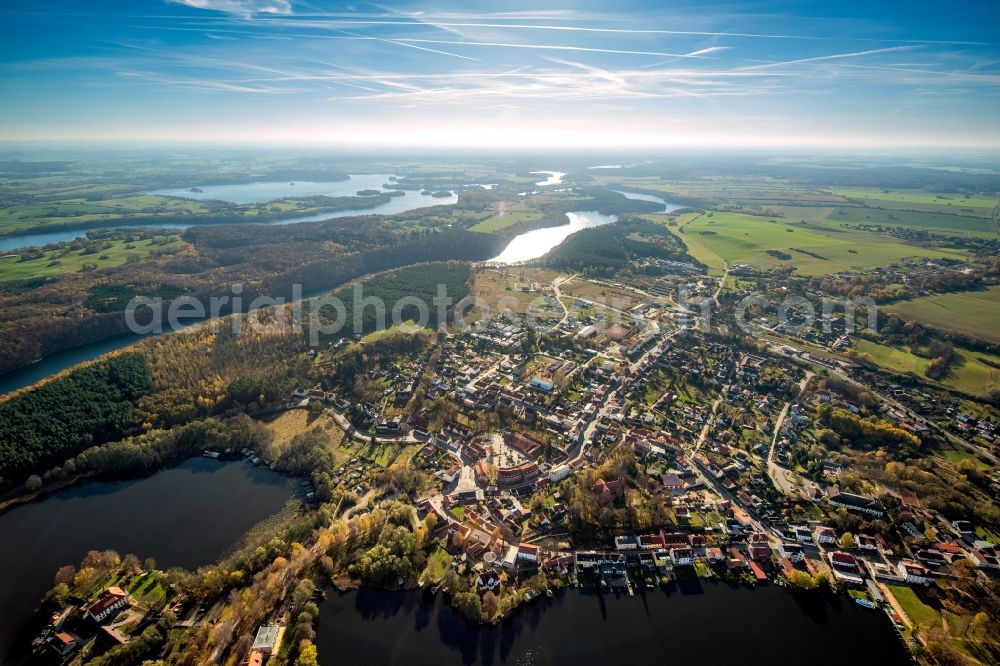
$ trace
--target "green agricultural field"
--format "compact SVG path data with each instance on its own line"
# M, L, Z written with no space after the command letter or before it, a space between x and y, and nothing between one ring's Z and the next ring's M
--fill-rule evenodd
M918 230L935 231L942 233L989 237L995 234L992 223L988 218L937 212L875 208L853 207L843 207L833 210L827 217L828 222L852 225L874 225L900 227Z
M903 318L920 322L944 330L959 332L995 342L1000 342L1000 287L993 287L987 290L955 293L923 297L886 306L887 311L898 313Z
M879 365L897 372L906 373L911 372L923 376L929 362L929 359L918 356L905 349L861 339L858 339L855 344L855 350L868 356L871 360Z
M528 208L527 204L522 201L510 206L501 214L499 213L480 222L469 229L472 231L486 233L491 233L519 223L538 220L542 218L542 213L536 209Z
M213 211L209 206L193 200L147 195L115 196L93 201L88 198L73 198L54 201L50 203L29 203L14 205L0 211L0 235L18 231L45 227L52 228L64 226L82 226L123 220L132 216L151 217L162 217L168 222L172 217L209 214Z
M684 242L689 254L698 261L709 267L709 275L721 276L725 267L725 260L706 246L699 234L688 234L686 230L688 225L699 217L699 213L685 213L677 216L678 227L668 227L668 229L677 235ZM654 220L652 216L646 216L645 219Z
M808 223L804 225L782 219L733 213L711 212L699 216L681 228L680 232L694 257L704 260L699 254L710 253L731 265L749 264L759 269L792 268L800 275L819 275L847 271L863 270L878 266L885 266L909 257L966 259L968 253L958 250L926 248L908 245L889 236L852 229L825 228ZM782 252L791 256L789 260L772 255L768 251Z
M889 207L882 204L931 205L937 207L956 209L952 212L967 209L972 214L983 216L989 216L997 201L991 198L974 196L969 197L961 194L955 194L933 193L920 190L911 190L885 191L876 189L860 188L837 188L830 191L846 198L865 201L871 207Z
M955 351L956 356L946 376L939 380L944 385L971 395L982 395L988 390L1000 384L1000 371L989 364L993 363L1000 367L1000 356L980 352L956 346ZM893 371L903 373L911 372L924 377L930 359L913 354L909 350L861 339L857 339L854 349L858 352L863 353L875 363Z
M71 249L66 247L42 251L38 257L29 254L13 254L0 257L0 281L31 279L86 270L96 270L119 266L130 261L140 262L153 255L176 252L186 245L176 234L161 237L145 239L128 242L124 240L109 240L110 246L89 254L86 249Z

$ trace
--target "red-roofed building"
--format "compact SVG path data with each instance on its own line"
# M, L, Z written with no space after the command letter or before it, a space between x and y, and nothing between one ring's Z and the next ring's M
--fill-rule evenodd
M664 539L662 535L641 535L638 540L640 548L649 550L650 549L659 549L667 547Z
M722 562L725 558L723 551L719 548L715 547L705 548L705 556L708 561L713 563Z
M117 614L117 612L127 605L129 600L129 595L119 587L115 586L106 589L101 595L87 610L86 617L90 618L99 623Z
M688 535L683 533L668 533L663 535L663 539L664 547L671 548L688 546L689 542Z
M853 569L857 569L857 562L853 555L840 551L833 551L828 556L831 565L838 568Z
M916 584L928 585L931 581L930 573L928 569L916 563L908 561L901 561L898 566L898 571L901 577L903 577L907 583Z

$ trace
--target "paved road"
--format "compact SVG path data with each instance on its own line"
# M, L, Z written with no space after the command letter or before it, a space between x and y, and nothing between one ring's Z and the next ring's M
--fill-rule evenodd
M697 453L700 449L706 439L717 414L718 409L730 390L731 385L726 385L722 390L720 397L715 400L713 404L709 415L704 425L693 449L691 453Z
M597 424L601 416L605 414L607 406L617 392L617 389L608 393L603 402L598 405L594 415L585 428L579 442L570 449L567 464L574 465L584 458L588 444L594 436ZM633 363L629 364L628 374L634 373L653 353L657 353L665 342L672 339L678 335L680 330L673 332L655 345Z

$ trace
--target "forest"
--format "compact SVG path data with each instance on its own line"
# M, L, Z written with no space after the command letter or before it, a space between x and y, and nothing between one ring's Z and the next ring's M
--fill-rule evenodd
M616 223L582 230L570 235L567 239L544 256L541 261L547 267L566 272L578 272L594 276L606 276L614 274L634 261L649 258L690 261L683 243L663 226L635 217L628 216Z
M73 371L65 376L14 396L0 404L0 477L9 477L44 464L60 460L89 446L120 438L134 423L134 407L139 398L150 391L153 386L149 368L143 355L128 352Z
M248 303L257 296L292 297L294 285L300 285L304 296L333 288L367 274L425 261L484 259L502 250L503 239L493 235L475 233L456 228L417 228L378 215L285 226L234 225L188 229L183 236L188 246L172 254L151 258L146 262L84 273L55 276L29 284L0 284L0 373L11 371L53 353L128 333L123 308L133 296L163 297L165 307L171 298L183 294L208 302L212 295L229 295L232 284L243 284L243 303ZM434 218L436 208L428 208L426 214Z
M470 272L470 264L458 262L421 264L379 274L362 281L358 293L362 299L362 303L355 303L355 287L343 287L332 294L344 303L346 317L343 321L344 326L336 335L367 333L390 326L396 318L392 312L397 303L405 303L399 309L398 322L410 321L419 322L426 315L428 325L435 327L439 324L439 312L433 301L438 294L439 287L443 287L445 295L453 305L467 295ZM385 304L384 321L379 321L379 314L374 306L367 305L368 299L377 299ZM331 306L324 306L322 313L324 321L331 321L337 317ZM422 307L417 305L417 301L426 305L426 312L421 312ZM360 311L360 321L355 317Z

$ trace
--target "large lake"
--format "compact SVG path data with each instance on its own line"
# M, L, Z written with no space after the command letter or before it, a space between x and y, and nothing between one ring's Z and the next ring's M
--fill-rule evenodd
M512 239L501 253L488 261L503 264L515 264L539 258L561 243L571 234L586 228L595 227L617 222L617 215L603 215L594 211L577 211L566 213L569 224L533 230L519 235ZM663 206L663 210L656 213L668 213L685 207L683 205L674 203L654 195L615 190L628 199L658 203ZM544 181L537 185L556 184L565 174L547 171L534 173L550 174L550 180L554 182Z
M616 222L618 218L614 215L603 215L594 211L578 211L565 213L570 222L565 225L536 229L519 235L512 239L501 253L488 261L504 264L513 264L539 258L561 243L571 234L583 229L600 226Z
M685 206L667 201L658 196L648 194L625 191L620 191L616 190L616 192L626 197L627 199L651 202L660 204L664 206L663 211L656 211L659 213L669 213L684 208Z
M22 388L30 386L39 381L78 364L92 360L112 351L121 349L138 341L141 336L127 335L112 338L70 349L47 356L31 364L0 376L0 395Z
M540 598L497 627L468 626L439 598L414 593L392 593L364 589L346 594L332 594L321 604L317 637L320 664L331 666L385 664L441 666L459 664L547 666L685 664L755 665L798 664L841 666L854 663L890 666L912 662L884 612L860 608L847 597L813 593L792 593L774 586L750 589L694 579L672 589L643 590L636 597L571 590L557 593L553 599Z
M545 186L562 184L563 178L568 174L564 172L550 171L531 171L531 175L544 175L548 177L544 180L535 183L536 186Z
M152 556L162 570L175 566L193 568L213 562L256 523L279 511L294 492L295 480L244 461L224 462L198 457L143 479L85 483L0 513L0 659L2 663L16 663L33 636L29 624L33 610L47 590L52 588L55 571L65 563L77 566L89 550L114 549L121 554L134 553L142 560Z
M367 190L392 191L382 186L391 183L389 174L350 175L348 180L329 183L305 181L262 182L198 187L199 192L188 188L165 189L149 192L152 194L201 200L219 200L242 204L267 202L290 197L323 195L332 197L355 196L358 191ZM276 220L267 224L291 224L369 214L395 214L430 206L453 204L457 202L457 195L453 192L449 197L436 197L413 190L405 190L403 195L394 197L388 203L329 213L320 213ZM12 252L25 248L72 240L84 235L84 230L75 229L0 238L0 252ZM184 229L191 225L164 223L145 225L130 225L126 224L118 225L122 227L135 226L180 229Z

